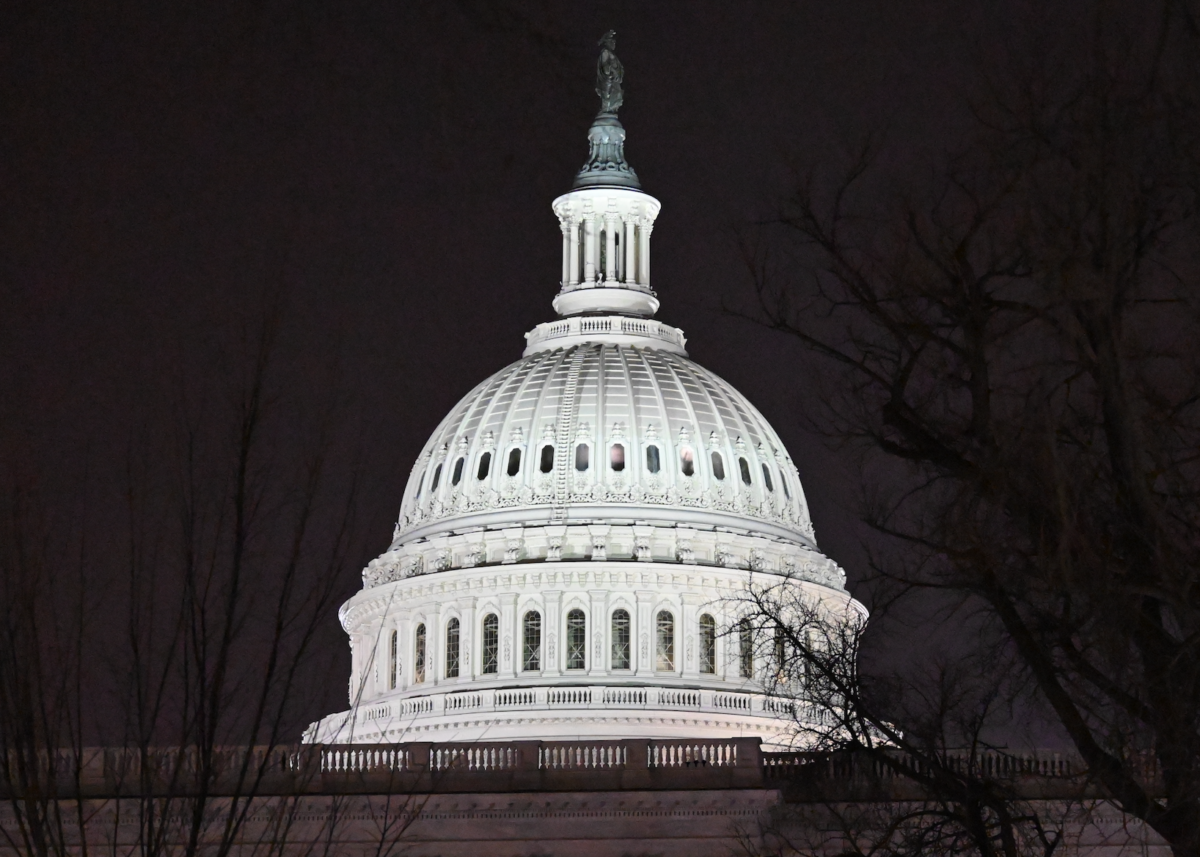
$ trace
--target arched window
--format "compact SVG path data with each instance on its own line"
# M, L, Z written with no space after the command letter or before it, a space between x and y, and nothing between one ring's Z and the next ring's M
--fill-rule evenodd
M717 480L722 482L725 478L725 472L723 463L723 459L720 452L714 450L711 454L711 458L713 477Z
M487 478L490 468L492 453L488 451L481 454L477 471L477 479L481 481Z
M694 455L693 451L689 448L683 448L680 453L681 463L681 469L684 476L693 476L695 468Z
M786 659L786 641L784 628L781 624L776 624L774 629L773 642L773 667L778 678L782 678Z
M573 609L568 613L566 627L567 661L566 669L571 670L581 670L586 668L586 620L584 612L579 609Z
M767 464L764 461L761 465L763 473L764 481L765 486L768 492L773 492L773 483L770 470Z
M790 501L791 497L789 482L786 473L781 470L780 479L786 499Z
M542 447L540 457L540 471L543 473L551 473L554 467L554 459L555 451L553 445L546 445Z
M539 612L529 611L523 617L523 654L522 669L528 671L541 670L541 617Z
M739 467L741 479L744 484L749 485L751 484L751 475L748 463L744 457L739 457Z
M417 488L414 499L420 498L422 494L423 486L424 481L428 471L427 469L422 471L421 477L418 481Z
M461 457L456 460L452 475L452 485L457 486L461 480L465 463L465 458Z
M482 626L482 674L496 674L498 670L499 637L498 632L498 615L489 612L484 618Z
M575 452L575 469L579 472L586 472L589 467L589 446L585 443L581 443L577 445Z
M753 678L754 642L753 629L749 618L743 618L739 623L739 671L741 678Z
M388 686L389 690L394 690L397 685L399 668L398 651L398 631L393 629L390 633L389 646L388 679Z
M510 477L516 476L520 472L521 456L521 452L519 448L515 448L510 451L508 458L507 473Z
M631 668L631 628L630 615L625 609L618 609L612 613L611 628L611 635L612 643L611 650L612 664L611 668L615 670L627 670Z
M647 471L652 474L657 474L660 469L660 459L659 450L656 445L651 445L646 448L646 463Z
M460 651L460 623L458 618L451 618L446 627L445 665L445 678L455 678L459 676Z
M441 471L442 471L442 465L440 462L435 469L430 488L431 493L437 490L439 484Z
M415 638L414 655L414 683L423 683L425 679L426 649L426 626L422 623L417 626Z
M699 671L703 674L714 674L716 665L716 625L715 620L710 614L702 614L699 620L699 638L700 647L699 652L700 656Z
M657 614L656 627L656 671L674 671L674 619L672 613L664 609Z
M620 472L624 470L625 466L625 447L621 444L613 444L610 449L610 455L611 469L615 472Z

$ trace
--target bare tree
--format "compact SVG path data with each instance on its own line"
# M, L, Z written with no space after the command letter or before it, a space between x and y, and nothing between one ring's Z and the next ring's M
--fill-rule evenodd
M940 165L929 183L879 200L877 151L867 148L832 182L810 174L780 216L745 243L758 298L750 317L801 341L827 381L813 426L857 454L865 476L875 599L934 596L968 618L973 632L961 635L954 681L977 680L989 654L1005 664L1008 687L1028 689L1027 702L1078 753L1099 793L1159 833L1179 855L1200 853L1200 351L1200 292L1197 288L1197 179L1200 174L1196 19L1186 5L1169 1L1125 21L1099 5L1090 21L1092 41L1081 51L1008 56L974 105L974 138ZM914 711L873 709L860 688L836 685L836 694L851 694L851 712L900 746L913 731ZM792 642L808 670L828 661L800 635ZM872 731L850 718L846 740L863 743ZM764 617L796 629L796 619L769 615L782 605L765 604ZM942 697L933 692L926 701L935 711Z
M91 530L76 520L65 534L53 532L48 500L18 480L6 503L0 567L0 790L15 822L0 827L6 845L20 853L48 857L87 852L135 823L137 836L118 850L147 855L227 854L247 847L267 855L295 849L292 833L301 800L322 772L320 759L296 750L313 685L329 678L322 626L333 625L338 595L365 546L356 503L358 463L345 401L310 377L289 377L279 342L282 313L274 308L233 347L215 355L221 370L177 382L166 410L135 429L117 504L104 486L94 491L114 507L125 532L81 547ZM380 854L388 854L420 805L400 792L371 807L379 826ZM347 822L348 801L331 797L324 831L305 830L309 849L335 845Z

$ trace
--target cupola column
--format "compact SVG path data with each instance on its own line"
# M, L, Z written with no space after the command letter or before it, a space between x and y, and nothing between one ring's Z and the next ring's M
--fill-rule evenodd
M616 248L616 236L619 222L616 213L609 212L604 215L605 252L604 267L604 276L606 283L616 282L618 264Z
M580 261L579 256L580 243L579 228L579 221L572 216L568 222L569 233L567 253L569 270L563 286L577 286L579 282Z
M572 232L570 224L563 220L560 224L560 230L563 236L562 253L562 268L560 285L564 288L570 284L570 264L571 254L570 250L571 232Z
M635 226L632 220L627 218L623 223L623 247L624 255L623 280L624 284L636 284L635 261L636 257L634 240Z
M590 285L595 285L597 270L597 247L596 224L595 218L590 215L585 215L584 224L585 247L584 276L584 282Z
M637 279L640 285L648 287L650 283L650 238L653 226L649 223L642 223L638 230L640 240L638 256L639 270Z

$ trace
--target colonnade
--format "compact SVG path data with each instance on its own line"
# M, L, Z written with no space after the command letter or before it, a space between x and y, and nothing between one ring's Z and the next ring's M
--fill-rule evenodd
M584 593L543 592L535 596L506 593L484 598L468 597L446 604L439 601L410 607L352 639L353 674L362 684L364 702L390 692L455 687L476 681L535 680L577 676L581 679L669 679L742 684L746 679L740 668L745 643L714 631L729 624L732 619L695 592L667 600L650 592L616 594L594 590ZM586 622L586 665L580 670L567 669L567 617L571 610L582 611ZM536 671L522 668L523 620L527 613L537 614L540 631L540 664ZM612 660L613 615L622 610L628 622L629 665L615 669ZM482 622L490 613L499 617L495 672L484 673ZM459 619L459 675L446 676L446 628L451 619ZM670 616L669 645L673 652L671 665L665 669L657 657L661 631L659 616ZM711 641L704 640L703 616L714 630ZM707 645L712 645L711 662L703 654ZM418 628L424 631L417 643Z
M622 216L613 212L564 217L561 222L563 238L562 285L564 290L607 283L648 289L650 284L650 238L653 226L647 219Z

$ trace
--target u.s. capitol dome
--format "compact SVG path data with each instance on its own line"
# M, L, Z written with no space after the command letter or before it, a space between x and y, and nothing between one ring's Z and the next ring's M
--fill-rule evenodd
M660 303L650 285L650 235L661 204L646 193L624 155L625 132L613 111L602 110L589 131L590 153L571 190L552 203L561 227L562 269L554 308L560 317L528 332L522 357L470 390L435 430L412 468L391 546L363 571L363 589L342 606L340 617L353 649L348 710L312 724L306 741L367 742L546 739L778 737L797 710L764 693L762 655L738 628L738 596L753 575L777 575L836 621L866 613L844 590L844 573L818 550L797 470L777 434L754 406L722 378L688 360L683 332L654 319Z

